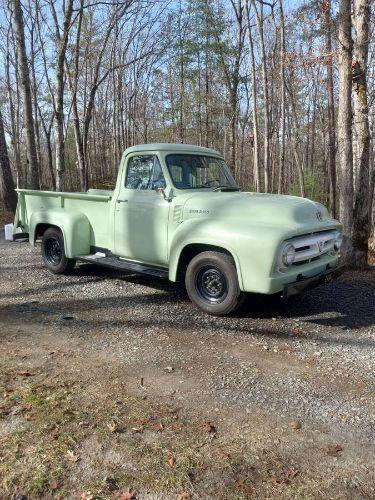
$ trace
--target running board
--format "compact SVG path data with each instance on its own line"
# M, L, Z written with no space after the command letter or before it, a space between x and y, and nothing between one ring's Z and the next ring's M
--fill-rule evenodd
M97 254L80 255L76 257L77 260L85 262L93 263L101 265L119 270L130 271L136 273L145 274L160 278L168 278L168 269L160 267L144 264L139 263L114 256L109 256L100 252L95 253Z

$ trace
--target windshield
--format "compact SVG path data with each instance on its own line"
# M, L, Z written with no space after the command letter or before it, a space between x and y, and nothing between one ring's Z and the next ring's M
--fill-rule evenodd
M167 167L175 187L179 189L216 188L228 188L234 190L239 189L234 180L225 161L219 158L201 155L187 154L171 154L166 157Z

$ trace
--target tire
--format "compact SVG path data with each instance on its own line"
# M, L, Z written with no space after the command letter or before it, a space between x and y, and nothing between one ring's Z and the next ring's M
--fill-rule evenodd
M42 239L41 250L44 263L51 272L55 274L67 274L74 268L76 261L66 257L64 247L64 238L61 230L51 227L44 232Z
M234 312L242 303L246 295L240 291L236 268L232 258L226 254L214 251L206 251L195 256L188 265L185 277L185 284L188 295L191 301L208 314L219 316L224 316Z

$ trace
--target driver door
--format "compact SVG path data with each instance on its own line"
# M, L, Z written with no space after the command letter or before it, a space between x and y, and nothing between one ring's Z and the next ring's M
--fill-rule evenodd
M164 199L163 194L156 189L166 187L165 178L158 157L152 154L139 154L128 157L127 161L125 180L117 200L115 208L115 253L122 257L141 262L163 266L167 266L167 250L168 224L170 203Z

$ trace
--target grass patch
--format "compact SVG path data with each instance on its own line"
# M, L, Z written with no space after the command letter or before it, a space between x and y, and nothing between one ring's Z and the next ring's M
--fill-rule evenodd
M34 378L23 379L16 389L7 391L6 386L15 377L11 372L3 375L4 397L1 405L3 423L9 425L10 431L1 433L0 444L2 451L0 466L0 493L6 497L17 491L27 495L38 497L52 493L62 496L66 491L79 493L89 490L100 498L109 498L112 494L108 487L108 478L114 478L110 485L116 484L119 489L134 486L160 492L174 492L191 486L191 480L196 462L194 449L178 443L181 436L187 434L183 424L179 421L174 409L160 405L152 405L148 402L122 393L120 405L110 394L92 398L83 393L79 384L61 382L54 384L37 382ZM12 422L17 419L17 428L12 429Z
M31 498L52 497L79 497L84 492L90 491L90 498L101 500L111 499L115 493L131 488L141 493L146 491L161 495L174 495L182 491L192 492L198 497L209 492L211 498L239 500L254 496L272 498L304 498L310 483L291 463L281 456L264 450L253 450L258 459L245 457L240 443L225 439L219 429L217 433L201 421L187 416L177 408L129 394L118 379L107 380L106 391L99 390L94 379L87 384L69 379L69 375L61 373L58 379L37 377L17 377L11 369L2 367L0 374L3 380L1 409L2 413L0 439L1 458L0 463L0 498L10 498L16 491ZM314 483L313 491L319 486Z

